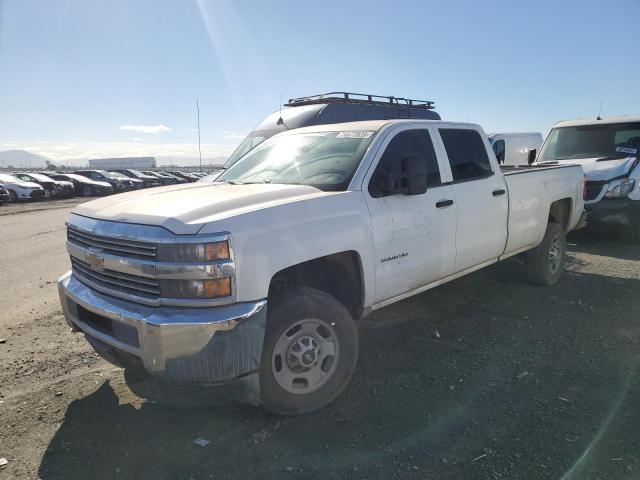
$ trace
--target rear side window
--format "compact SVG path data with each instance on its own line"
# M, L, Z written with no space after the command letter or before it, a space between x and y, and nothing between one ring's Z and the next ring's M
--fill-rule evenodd
M428 188L442 184L436 155L430 135L427 130L408 130L399 133L392 139L386 148L377 166L372 179L379 170L386 170L399 176L401 172L401 159L406 155L414 154L423 157L427 167L427 182ZM369 191L374 196L374 192Z
M464 181L482 178L489 176L493 174L483 139L477 131L469 129L440 129L439 131L448 156L454 181Z

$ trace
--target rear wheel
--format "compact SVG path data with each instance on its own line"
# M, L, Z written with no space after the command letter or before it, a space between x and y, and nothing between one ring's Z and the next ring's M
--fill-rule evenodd
M294 288L269 311L260 367L261 402L264 408L277 414L286 415L303 414L322 408L336 398L346 386L355 368L358 352L358 337L355 322L345 307L330 294L311 288Z
M84 186L83 189L83 195L86 197L94 196L94 190L92 186Z
M555 284L560 280L566 261L566 242L564 229L558 223L548 223L545 235L541 243L534 249L530 250L527 254L525 263L527 276L530 281L536 284L549 286Z

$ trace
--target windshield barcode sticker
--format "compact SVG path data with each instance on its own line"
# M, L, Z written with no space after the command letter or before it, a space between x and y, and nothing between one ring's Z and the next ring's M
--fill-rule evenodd
M616 148L616 152L619 153L624 153L633 155L637 154L637 148L627 147L622 147L620 146Z
M343 138L364 139L369 138L373 135L374 131L342 131L337 134L336 138Z

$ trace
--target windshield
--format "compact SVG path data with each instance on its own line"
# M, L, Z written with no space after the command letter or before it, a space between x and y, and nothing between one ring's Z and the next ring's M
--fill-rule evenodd
M73 174L59 174L61 175L56 175L55 179L56 178L63 180L70 179L74 179L80 181L87 181L87 177L81 176L83 175Z
M101 170L100 174L101 173L106 176L111 176L112 178L125 179L130 179L127 176L119 172L104 172L104 174Z
M275 130L266 130L262 131L251 132L240 144L224 164L224 168L228 168L234 164L243 156L248 152L253 149L267 139L279 132Z
M591 158L612 159L636 156L640 146L640 123L615 123L613 124L604 124L568 127L561 127L552 129L541 151L538 161L543 162L568 160L582 158Z
M12 175L6 174L0 174L0 181L9 182L19 182L22 181L18 178Z
M54 180L53 179L45 175L41 174L28 174L32 177L38 181L48 182L52 182Z
M326 190L342 190L346 188L373 136L371 131L349 131L345 132L322 132L276 136L260 145L248 153L239 161L220 176L218 180L234 183L270 183L311 185Z

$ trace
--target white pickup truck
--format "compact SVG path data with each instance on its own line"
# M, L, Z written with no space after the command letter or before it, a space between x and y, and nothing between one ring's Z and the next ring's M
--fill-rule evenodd
M592 118L560 122L553 126L536 161L540 165L558 164L563 165L573 164L582 166L586 177L585 207L588 214L587 222L591 228L619 230L626 239L635 242L640 241L640 116L616 116L618 117Z
M426 120L382 120L306 127L281 133L263 142L221 175L218 182L169 186L117 195L76 206L68 221L67 247L73 269L59 279L59 292L66 318L106 359L124 366L141 364L148 373L179 383L242 385L246 398L282 415L315 411L338 396L350 379L358 357L358 335L354 320L374 310L523 252L528 276L535 284L550 285L560 280L565 260L565 233L577 227L583 215L583 172L579 166L521 167L501 172L483 129L476 125Z

